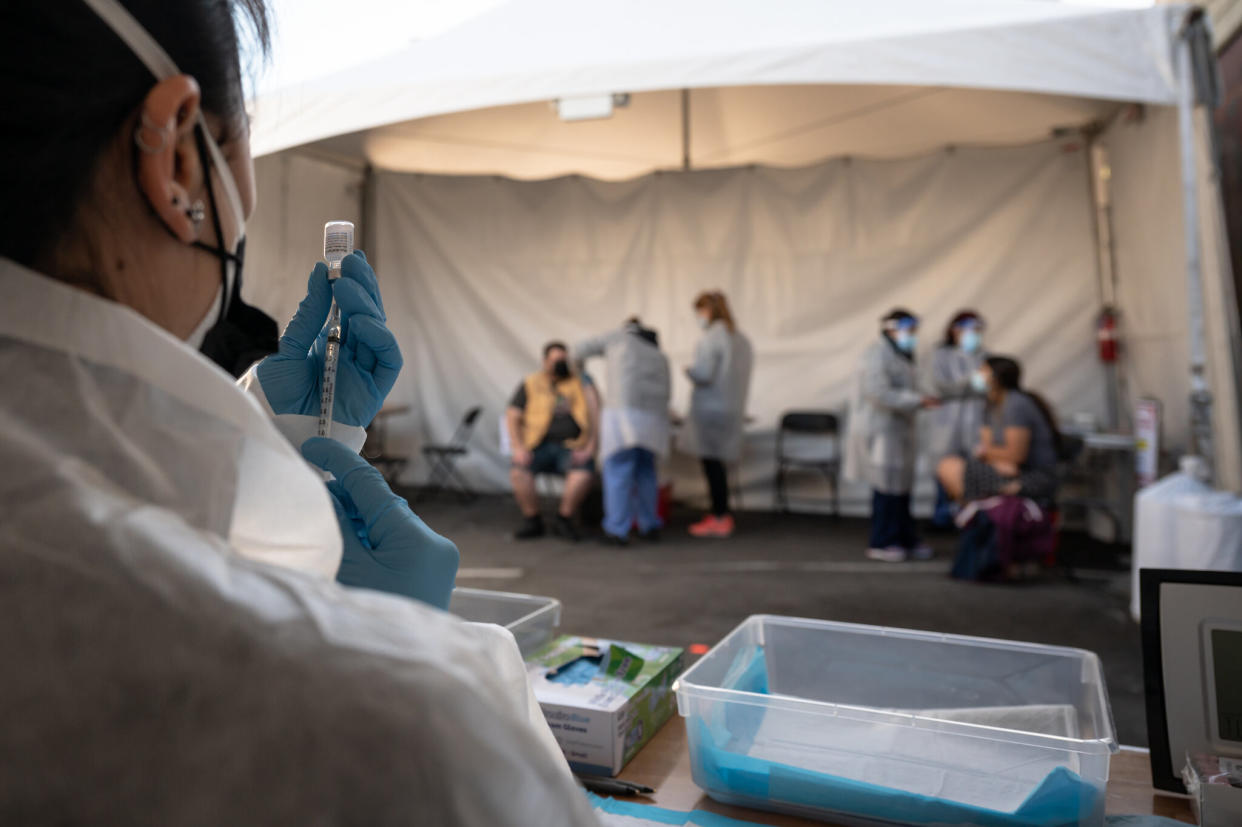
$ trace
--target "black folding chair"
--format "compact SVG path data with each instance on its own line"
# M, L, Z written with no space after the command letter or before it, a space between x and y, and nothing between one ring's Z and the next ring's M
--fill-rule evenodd
M366 437L361 455L380 471L390 486L396 483L398 477L408 463L408 457L396 455L389 453L387 442L388 430L388 422L394 417L406 414L411 408L407 405L397 405L383 408L375 417L372 422L366 429Z
M482 411L481 407L476 406L467 411L448 443L441 445L424 445L421 451L431 464L431 470L427 486L415 500L429 499L445 489L451 484L457 491L463 502L471 502L477 497L463 481L456 471L456 462L468 453L467 443L473 431L475 423Z
M784 512L790 511L786 488L787 472L792 469L810 469L823 473L830 485L832 514L839 515L839 481L841 462L838 416L827 411L790 411L782 416L776 442L775 500L778 508Z

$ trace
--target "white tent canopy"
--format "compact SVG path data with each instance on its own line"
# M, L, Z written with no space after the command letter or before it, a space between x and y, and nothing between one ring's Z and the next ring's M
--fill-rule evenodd
M1176 103L1178 93L1171 42L1184 8L1104 9L1029 0L883 0L865 3L816 0L712 0L580 2L569 0L513 2L445 34L373 63L262 98L257 104L253 145L256 156L323 140L322 149L348 157L363 157L378 168L439 173L493 173L528 179L571 173L614 179L683 166L683 139L688 135L690 164L696 168L754 163L800 165L842 155L904 157L948 144L1014 144L1045 138L1053 128L1079 125L1100 117L1109 102ZM631 102L606 123L562 123L548 104L551 100L628 93ZM690 94L683 124L681 89Z
M694 341L683 308L697 289L722 286L736 299L759 356L752 412L768 436L781 409L840 406L858 353L887 305L917 302L937 327L957 306L975 304L998 323L991 344L1028 358L1033 380L1065 413L1102 412L1106 374L1093 359L1092 319L1104 302L1119 304L1131 341L1128 394L1166 399L1169 444L1187 447L1187 341L1205 335L1217 416L1217 458L1228 484L1240 485L1234 352L1237 330L1226 257L1220 255L1219 197L1204 154L1194 181L1179 167L1176 107L1190 108L1179 52L1187 8L1105 9L1030 0L774 0L642 0L584 3L567 0L516 0L446 34L360 67L257 100L252 136L263 206L251 236L251 254L265 280L248 285L252 300L282 318L296 305L323 220L362 217L408 366L392 397L414 408L392 431L399 452L447 436L461 410L490 398L493 416L543 340L595 334L635 311L659 325L675 365L685 360ZM1113 191L1144 196L1115 210L1114 257L1093 231L1092 181L1104 171L1097 153L1113 148ZM466 472L479 485L503 485L505 464L487 427L485 456ZM1193 199L1202 213L1202 278L1183 246L1183 208ZM770 447L760 447L741 475L757 487L770 477ZM609 111L608 118L569 121L559 117L556 103ZM1205 334L1193 308L1205 281L1209 300ZM1125 109L1128 103L1152 104L1149 118ZM692 169L661 182L659 172Z

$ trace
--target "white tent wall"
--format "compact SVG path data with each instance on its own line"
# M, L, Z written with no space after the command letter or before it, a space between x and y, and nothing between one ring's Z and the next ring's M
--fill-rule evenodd
M283 327L306 292L307 280L313 265L323 257L323 224L330 220L361 221L362 167L328 162L291 151L255 159L257 207L248 224L244 287L245 299L276 318Z
M1177 111L1171 107L1146 107L1139 117L1122 117L1110 126L1101 139L1108 151L1111 174L1118 305L1122 313L1123 363L1130 403L1143 396L1159 399L1163 404L1165 448L1173 459L1189 449L1190 396L1186 260L1181 197ZM1198 157L1207 365L1207 375L1213 394L1213 441L1218 484L1227 490L1242 491L1239 463L1239 433L1233 349L1236 345L1236 305L1223 235L1225 230L1206 145L1206 121L1200 118Z
M1157 398L1163 403L1165 445L1173 458L1189 449L1189 375L1188 320L1178 144L1177 111L1171 107L1147 107L1140 119L1120 118L1103 134L1102 141L1107 150L1111 174L1115 266L1117 275L1117 303L1121 312L1122 366L1131 405L1141 397Z
M1098 305L1084 153L1070 145L1048 142L1028 147L947 151L904 161L837 160L801 169L747 168L651 175L625 182L604 182L576 176L526 183L502 178L375 173L376 254L390 322L406 355L406 367L389 400L412 406L412 413L392 423L392 448L413 455L425 441L445 440L466 408L481 403L487 411L463 470L474 486L507 488L507 462L497 450L497 420L520 378L537 366L539 346L553 337L571 341L611 328L634 312L659 329L676 372L674 406L684 411L690 388L678 369L689 361L697 334L689 307L697 291L718 286L727 292L758 356L748 412L753 416L742 473L750 507L769 505L774 427L782 411L794 408L843 409L859 355L877 334L879 316L897 303L925 316L924 353L956 309L974 305L991 321L990 346L1023 358L1031 386L1045 392L1062 411L1103 413L1103 375L1094 357L1094 319ZM679 495L702 488L691 464L674 463ZM414 462L404 481L422 480L426 469ZM845 503L861 514L865 499L855 495Z
M1211 117L1205 109L1200 108L1195 118L1197 184L1199 213L1201 217L1200 238L1203 260L1207 377L1212 396L1212 433L1215 482L1219 488L1242 495L1242 412L1239 408L1238 383L1242 373L1242 333L1239 329L1238 307L1217 169L1210 142Z

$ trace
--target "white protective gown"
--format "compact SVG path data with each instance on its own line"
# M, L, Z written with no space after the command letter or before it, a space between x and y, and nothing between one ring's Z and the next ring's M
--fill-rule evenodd
M900 354L886 338L882 337L867 348L860 362L859 370L849 409L849 433L843 475L847 480L864 483L881 493L902 495L911 492L917 460L917 416L923 397L920 391L914 362Z
M605 460L618 451L633 447L641 447L661 457L667 454L669 439L669 407L671 382L668 360L656 344L625 327L581 342L572 351L578 363L601 354L605 360L606 395L601 416L600 457Z
M333 579L341 552L338 526L322 482L247 394L209 361L133 311L0 260L0 366L6 381L0 408L0 614L0 648L7 666L0 688L0 823L569 825L596 823L538 709L513 637L500 627L468 624L413 600L338 586Z
M971 388L971 377L979 369L985 358L983 353L968 353L957 347L941 345L932 354L926 373L926 384L932 394L941 400L941 406L928 412L926 416L925 441L926 454L934 465L948 455L969 456L979 441L986 399Z
M751 343L739 330L731 333L723 321L717 320L708 327L696 346L694 361L687 371L693 385L689 416L679 438L679 448L687 453L704 458L712 458L727 462L737 462L741 453L748 395L750 387L753 359Z

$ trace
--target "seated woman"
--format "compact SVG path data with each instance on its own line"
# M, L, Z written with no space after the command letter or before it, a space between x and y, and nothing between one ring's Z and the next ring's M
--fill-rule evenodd
M999 495L1021 496L1046 505L1054 500L1058 483L1057 464L1061 437L1049 406L1039 395L1021 387L1021 367L1013 358L989 357L972 379L977 389L986 393L987 405L979 444L970 459L954 455L944 458L938 466L938 478L951 497L959 502L971 502Z

